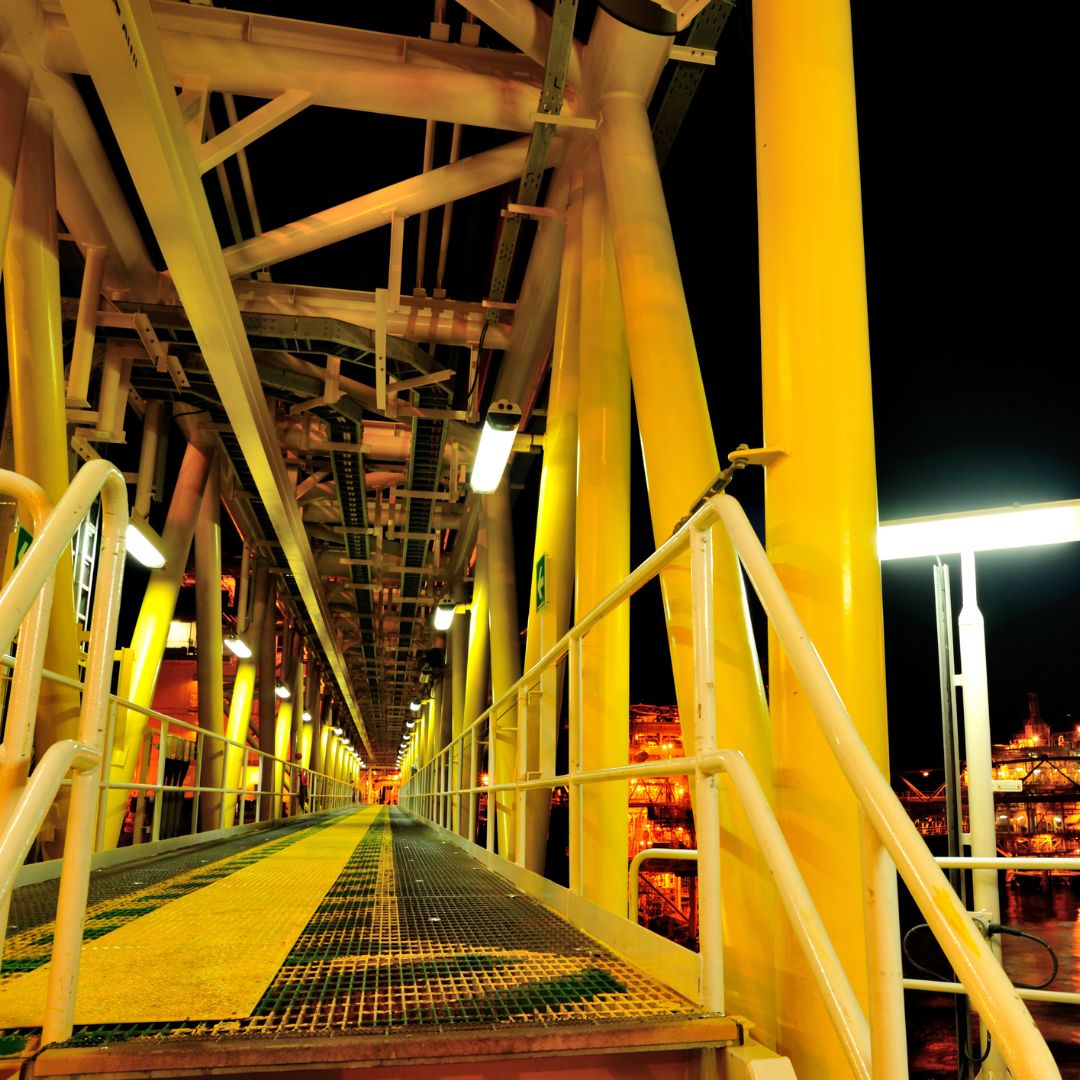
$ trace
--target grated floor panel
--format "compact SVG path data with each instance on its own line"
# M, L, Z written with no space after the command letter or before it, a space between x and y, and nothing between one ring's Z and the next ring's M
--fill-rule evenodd
M491 1027L684 1019L700 1015L692 1004L623 961L539 903L516 891L507 881L477 864L461 849L393 808L384 808L351 852L342 870L313 913L249 1017L234 1020L84 1026L76 1030L72 1044L93 1045L146 1036L293 1036L335 1033L367 1034L462 1025ZM145 895L123 901L132 918L139 918ZM158 886L158 901L171 886Z

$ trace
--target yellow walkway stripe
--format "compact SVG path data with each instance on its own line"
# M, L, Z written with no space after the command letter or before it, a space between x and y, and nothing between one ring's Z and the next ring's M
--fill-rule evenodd
M194 893L175 900L83 946L75 1015L75 1024L92 1024L229 1019L249 1016L322 899L346 865L355 848L382 808L366 807L323 830ZM48 966L0 984L0 1028L40 1026L44 1006Z

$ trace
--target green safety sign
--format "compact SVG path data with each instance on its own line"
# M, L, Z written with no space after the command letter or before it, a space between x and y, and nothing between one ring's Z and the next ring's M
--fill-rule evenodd
M536 564L536 611L538 612L542 610L546 604L547 586L547 561L548 557L546 553L541 555Z
M18 566L20 560L26 553L32 541L33 537L31 533L19 523L16 532L16 542L13 563L13 568Z

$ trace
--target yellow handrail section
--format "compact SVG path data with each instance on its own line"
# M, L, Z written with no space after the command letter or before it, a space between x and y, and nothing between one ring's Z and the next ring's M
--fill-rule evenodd
M872 1070L869 1047L888 1044L868 1026L766 797L746 760L735 750L716 748L713 611L712 528L723 525L811 705L818 723L872 830L907 886L1017 1080L1052 1080L1061 1074L1029 1012L867 749L740 504L722 493L702 505L678 531L574 626L527 672L472 723L401 786L401 806L442 826L475 821L479 793L514 792L521 832L528 790L568 787L571 799L571 822L581 785L635 777L696 773L695 822L698 836L701 997L704 1008L723 1010L723 972L719 866L718 773L727 773L747 814L855 1076L895 1075L895 1063L878 1062ZM590 629L689 548L690 552L695 666L696 753L677 759L586 771L575 770L573 748L581 733L581 642ZM560 775L498 776L492 747L498 737L500 719L516 703L519 741L529 721L528 692L564 655L569 661L570 772ZM486 729L488 785L462 782L465 754L474 757ZM867 899L868 924L896 920L895 908ZM898 966L871 973L871 1000L887 996L886 989L872 983L898 978ZM583 856L581 835L570 825L571 881L578 880L572 868ZM494 814L488 810L486 848L494 853ZM896 1019L871 1013L873 1030ZM523 864L520 843L516 862Z

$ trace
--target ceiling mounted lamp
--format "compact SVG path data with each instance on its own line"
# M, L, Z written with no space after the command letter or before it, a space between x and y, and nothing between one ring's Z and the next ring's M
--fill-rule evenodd
M143 566L152 569L165 567L166 561L163 551L163 541L143 518L134 517L129 520L125 535L126 551Z
M223 642L224 646L234 655L242 659L246 659L252 657L252 650L238 634L224 637Z
M444 631L449 630L453 622L456 610L455 604L449 601L442 601L434 608L433 623L435 631Z
M411 721L406 721L406 725L405 725L407 729L413 729L416 725L416 721L410 720Z
M336 726L331 729L335 735L339 736L343 734L343 730L340 726Z
M421 701L419 697L414 697L410 703L409 707L412 712L419 712L422 706Z
M470 485L475 492L483 494L493 493L498 488L507 464L522 417L520 408L509 400L501 399L491 404L482 430L470 478Z
M288 687L282 684L278 684L275 689L275 694L279 699L284 700L291 698L291 692Z
M302 718L303 722L307 723L311 722L313 718L311 713L305 709L302 713Z

